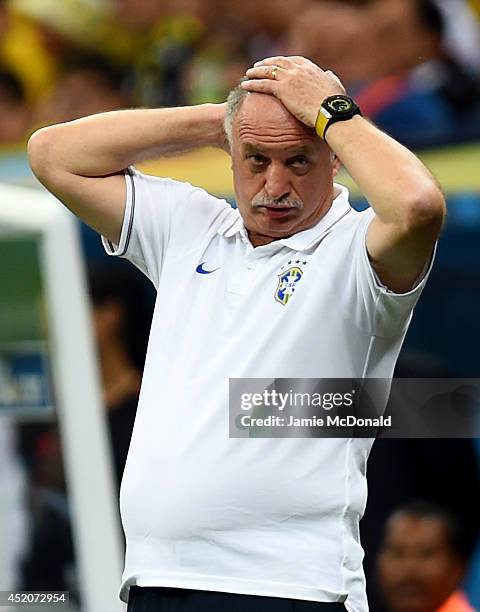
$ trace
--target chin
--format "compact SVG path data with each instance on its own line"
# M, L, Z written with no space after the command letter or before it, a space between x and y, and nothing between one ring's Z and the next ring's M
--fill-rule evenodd
M286 227L274 227L268 226L266 227L259 228L257 233L274 238L280 239L281 238L286 238L297 232L294 228Z

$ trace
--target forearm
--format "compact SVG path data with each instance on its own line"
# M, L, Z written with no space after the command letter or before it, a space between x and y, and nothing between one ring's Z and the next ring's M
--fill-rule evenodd
M35 171L35 165L52 165L53 168L86 177L101 177L116 173L128 166L145 160L173 154L179 154L194 148L205 146L221 146L223 138L222 120L223 112L221 105L206 104L198 106L158 109L140 109L116 111L98 114L62 124L51 126L38 131L32 137L29 144L30 158Z
M430 208L434 211L438 208L439 202L443 200L440 190L431 174L418 158L398 142L394 140L361 117L357 116L348 121L335 123L328 129L326 140L350 174L381 220L386 223L408 223L420 214L428 213Z
M395 224L404 233L413 227L418 228L431 222L437 225L444 213L444 202L441 192L432 176L414 154L382 132L362 117L357 115L346 121L338 121L329 127L326 136L327 143L347 169L374 209L380 221L387 225ZM257 63L246 72L248 80L242 82L242 86L249 91L275 95L295 117L309 127L315 127L319 109L325 99L333 95L345 95L345 90L340 80L332 72L323 70L305 58L273 57Z

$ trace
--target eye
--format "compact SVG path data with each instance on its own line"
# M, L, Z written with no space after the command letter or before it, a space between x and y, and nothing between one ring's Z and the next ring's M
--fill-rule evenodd
M266 157L260 154L251 154L246 157L248 163L251 171L256 172L263 172L269 161Z
M266 163L267 162L267 158L260 154L252 154L247 157L248 160L254 165L261 165Z
M289 160L289 165L300 168L304 168L308 165L309 161L306 156L300 155Z

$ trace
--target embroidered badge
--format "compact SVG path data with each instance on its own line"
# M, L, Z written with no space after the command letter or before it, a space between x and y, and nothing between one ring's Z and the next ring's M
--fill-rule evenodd
M285 306L295 291L296 288L303 275L302 269L298 267L291 267L278 275L279 280L277 288L274 296L277 301Z

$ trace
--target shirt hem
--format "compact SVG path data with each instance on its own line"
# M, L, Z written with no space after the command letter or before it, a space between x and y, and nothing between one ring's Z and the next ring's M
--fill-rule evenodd
M182 588L198 590L213 591L251 595L295 599L329 603L344 603L349 593L343 592L339 593L323 589L290 584L262 582L219 576L188 574L157 574L140 573L130 575L122 580L119 595L121 601L128 603L130 586L149 587L161 587Z

